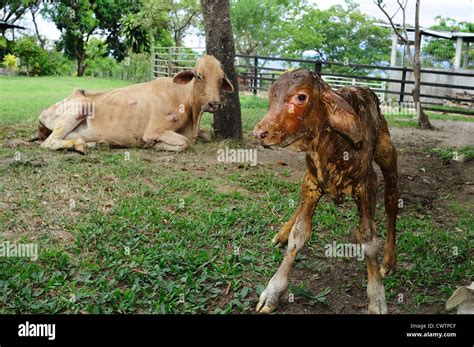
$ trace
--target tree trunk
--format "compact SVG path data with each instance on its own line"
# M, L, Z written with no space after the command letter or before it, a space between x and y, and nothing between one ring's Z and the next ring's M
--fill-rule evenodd
M35 30L36 35L40 44L41 48L44 49L46 44L45 40L41 38L36 20L36 12L37 12L39 8L31 7L30 9L32 17L32 20L34 24Z
M238 82L234 64L235 58L235 49L230 14L230 5L229 0L201 0L201 4L203 12L205 34L206 36L206 47L207 53L216 57L221 63L224 71L234 88L234 93L224 93L222 106L220 110L214 114L214 130L216 138L225 138L242 139L242 126Z
M177 31L175 31L174 34L175 47L181 47L181 34Z
M86 67L84 63L85 59L85 57L86 56L82 55L81 56L77 58L77 75L78 77L82 77L84 75L85 69Z
M421 41L421 37L419 25L419 16L420 0L416 0L415 26L415 49L413 61L413 67L414 77L415 81L414 86L412 93L413 100L415 104L418 122L421 128L426 129L431 129L433 128L427 116L423 110L421 103L420 97L421 89L421 64L420 59Z

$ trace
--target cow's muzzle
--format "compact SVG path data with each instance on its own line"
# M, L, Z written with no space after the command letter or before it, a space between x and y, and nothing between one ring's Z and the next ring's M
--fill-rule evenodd
M268 131L264 130L256 129L254 129L252 133L252 134L255 138L257 141L261 142L264 138L268 136Z
M220 110L221 106L222 105L220 101L211 101L204 107L203 111L207 112L214 113Z

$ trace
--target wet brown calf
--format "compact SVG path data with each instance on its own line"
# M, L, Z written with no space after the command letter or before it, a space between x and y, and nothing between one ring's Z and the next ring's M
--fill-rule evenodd
M256 310L265 313L273 311L277 306L279 298L287 288L289 275L297 253L310 238L312 217L319 200L325 193L337 202L345 195L352 195L358 206L360 223L355 233L356 241L361 244L364 252L368 276L367 292L369 301L368 313L387 313L387 308L382 277L395 270L396 262L395 237L396 218L398 211L399 192L397 186L397 157L396 150L391 141L386 121L380 111L378 97L370 90L357 87L348 87L333 91L321 78L306 70L296 70L283 74L272 86L269 93L270 105L267 114L254 128L254 135L262 145L286 147L292 145L305 150L307 170L303 178L300 204L293 216L273 239L273 244L288 244L286 255L278 270L262 293ZM385 243L383 262L379 271L377 264L378 244L374 219L377 189L377 177L372 164L374 159L382 171L385 183L385 208L387 215L387 238Z

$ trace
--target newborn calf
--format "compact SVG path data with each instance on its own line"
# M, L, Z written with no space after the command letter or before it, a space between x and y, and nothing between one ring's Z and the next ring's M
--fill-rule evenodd
M272 86L269 93L270 105L266 115L255 127L254 134L258 142L265 146L296 146L306 151L306 169L301 188L301 202L293 216L273 239L274 244L288 244L283 262L262 293L256 310L265 313L272 312L277 306L279 298L286 289L290 272L298 252L310 238L312 217L319 200L325 193L337 202L345 195L352 195L358 206L360 223L355 233L355 238L363 247L368 275L367 291L369 302L368 313L387 313L387 308L382 277L395 270L396 262L395 237L396 220L400 195L397 186L397 157L396 150L391 141L386 121L380 111L378 98L371 90L357 87L347 87L334 91L319 77L307 70L296 70L283 74ZM383 261L380 271L377 266L378 243L374 217L376 205L377 177L372 164L374 159L382 171L385 183L385 208L387 215L387 238L385 244Z

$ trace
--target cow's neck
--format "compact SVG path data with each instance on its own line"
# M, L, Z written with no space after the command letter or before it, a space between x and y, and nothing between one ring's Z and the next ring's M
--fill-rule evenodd
M200 120L203 112L203 102L199 100L196 96L196 92L194 86L194 80L186 85L187 89L187 95L185 109L189 111L188 116L191 122L193 140L198 136Z

